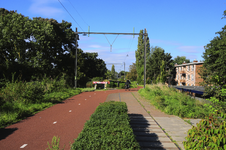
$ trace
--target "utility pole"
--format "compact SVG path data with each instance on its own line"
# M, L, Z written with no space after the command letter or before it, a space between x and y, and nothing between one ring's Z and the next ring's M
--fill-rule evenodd
M125 79L125 61L124 63L124 81Z
M147 37L146 33L146 29L145 27L144 41L144 49L145 47L144 54L144 87L145 89L146 81L146 35Z
M74 88L77 88L77 51L78 41L76 40L79 40L79 36L77 33L75 36L75 75L74 84ZM77 32L77 26L76 28L76 34Z

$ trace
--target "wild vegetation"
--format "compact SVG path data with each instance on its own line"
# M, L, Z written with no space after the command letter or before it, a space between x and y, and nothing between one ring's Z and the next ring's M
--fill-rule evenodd
M74 86L75 54L75 46L76 36L74 32L71 28L72 24L64 20L60 23L53 19L47 19L39 17L31 19L20 14L15 11L9 11L1 7L0 12L0 19L1 23L0 30L0 79L5 79L11 80L13 72L15 78L20 77L22 81L30 81L32 77L41 79L46 73L46 76L54 78L61 73L65 73L67 82L70 86ZM77 49L77 82L79 87L85 87L86 82L91 80L94 77L104 77L107 70L105 62L101 59L99 59L97 53L84 53L81 49Z
M81 93L81 89L74 89L67 86L64 76L52 79L45 77L41 80L36 80L32 82L23 82L19 80L14 80L13 78L11 82L6 81L5 86L0 89L0 128L5 127L20 120L32 115L40 111L64 100L70 97Z
M186 149L204 149L209 150L216 149L221 150L226 149L226 87L225 83L226 79L226 60L225 62L226 51L225 47L226 41L226 26L223 26L222 31L217 32L215 33L219 35L215 37L204 47L205 51L203 54L204 61L203 66L200 70L200 74L203 80L204 81L200 84L205 87L205 95L214 95L208 100L213 103L204 105L211 110L211 113L204 118L197 126L190 129L186 138L187 141L183 142ZM224 19L226 15L226 11L224 11Z
M122 102L114 102L113 101L109 102L101 103L97 108L95 112L91 115L90 119L86 122L82 131L79 135L78 137L72 145L71 148L72 150L79 149L140 149L139 143L136 140L131 127L130 127L128 114L127 113L127 108L126 103Z
M144 88L146 89L141 89L140 88L139 93L147 99L151 101L149 102L155 106L155 107L168 114L170 114L178 116L184 118L205 118L205 117L210 111L209 109L203 106L203 104L199 103L199 102L183 93L178 92L177 90L173 88L169 88L168 86L163 85L159 83L160 84L152 85L148 85Z

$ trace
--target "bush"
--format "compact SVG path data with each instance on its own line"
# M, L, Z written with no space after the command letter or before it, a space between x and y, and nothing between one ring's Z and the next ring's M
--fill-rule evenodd
M126 103L122 102L116 102L110 101L112 102L108 102L100 104L97 108L95 112L91 115L90 120L88 120L85 124L84 128L75 141L72 145L71 148L72 150L79 149L140 149L139 145L134 136L133 131L129 124L129 118L127 114L127 108Z
M194 127L188 131L188 135L186 138L187 141L183 142L186 150L195 149L202 149L211 150L215 149L220 150L225 150L226 148L226 125L225 118L226 120L226 115L222 113L215 113L217 114L212 114L199 122L196 127L192 126Z
M91 81L103 81L103 77L95 77L91 79L93 80Z

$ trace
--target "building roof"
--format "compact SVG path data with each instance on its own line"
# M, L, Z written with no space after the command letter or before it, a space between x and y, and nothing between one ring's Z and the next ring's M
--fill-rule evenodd
M190 63L187 63L179 65L175 65L175 67L185 66L189 65L193 65L202 64L205 62L194 62Z

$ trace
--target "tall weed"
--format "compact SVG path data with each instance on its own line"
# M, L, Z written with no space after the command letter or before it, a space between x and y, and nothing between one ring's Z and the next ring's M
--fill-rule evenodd
M187 117L188 118L203 118L209 113L209 109L205 107L200 103L183 93L177 92L174 88L170 88L166 86L161 84L156 84L158 85L149 85L144 89L140 89L139 91L140 95L144 96L147 99L156 107L166 113L179 116L183 118Z

